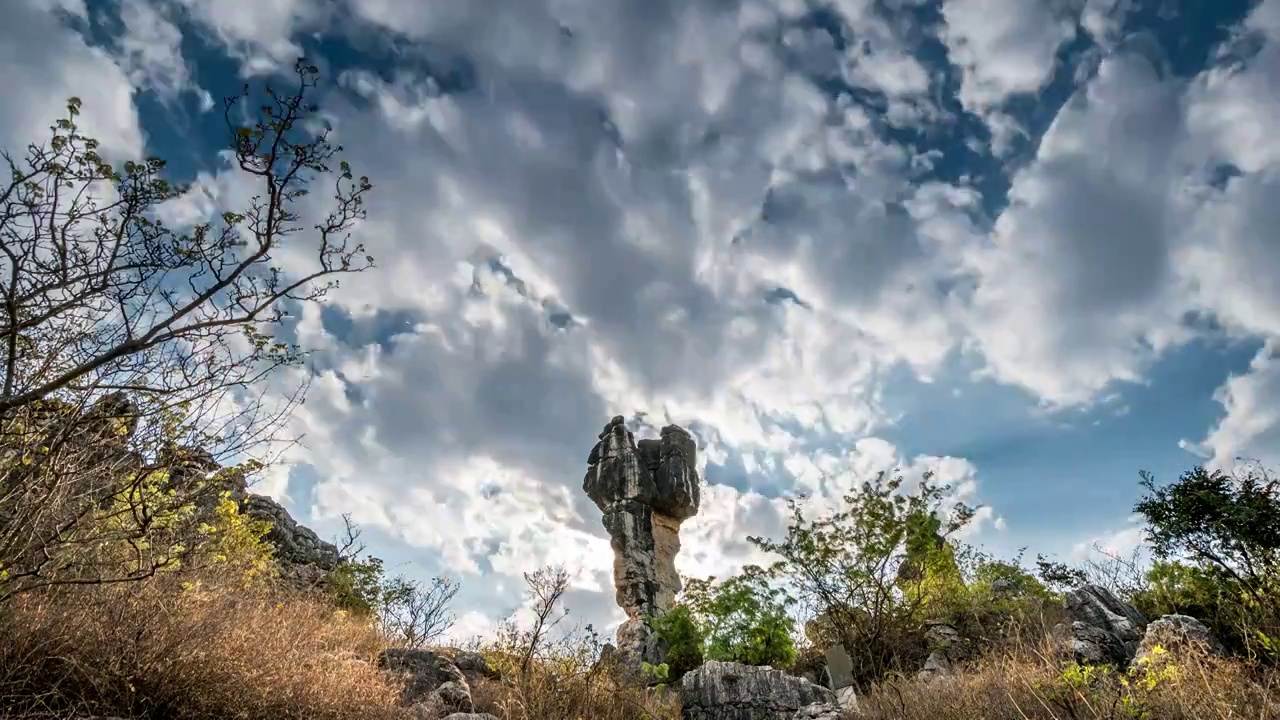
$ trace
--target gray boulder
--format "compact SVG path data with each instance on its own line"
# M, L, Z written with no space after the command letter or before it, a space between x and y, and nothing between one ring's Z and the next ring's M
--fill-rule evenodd
M1139 645L1135 658L1136 662L1149 655L1157 645L1174 654L1185 653L1193 647L1213 655L1222 656L1226 654L1225 648L1204 624L1194 617L1178 614L1163 615L1149 624Z
M480 652L457 650L452 654L452 661L464 675L470 684L474 682L479 678L497 679L499 674L488 662Z
M1147 624L1145 617L1133 606L1122 601L1107 589L1096 585L1086 585L1065 594L1063 604L1072 621L1071 630L1073 651L1079 662L1095 662L1092 658L1099 657L1108 658L1107 663L1125 666L1134 656ZM1093 629L1110 635L1110 640ZM1121 649L1117 652L1114 647L1118 644ZM1086 626L1093 630L1086 630L1080 626Z
M922 679L930 679L954 674L956 665L972 657L972 646L953 625L939 622L927 623L925 636L931 653L917 676Z
M816 704L836 705L836 697L832 691L808 681L768 667L748 666L730 662L710 661L683 677L680 684L680 694L682 705L682 720L794 720L798 711Z
M1125 645L1112 633L1100 628L1076 620L1069 626L1071 654L1075 661L1087 665L1111 665L1122 667L1127 665L1131 657Z
M400 702L404 707L426 706L432 708L439 708L438 715L450 713L470 713L474 709L468 683L459 668L444 654L432 650L422 649L388 648L379 655L379 666L392 673L399 675L404 682L404 688L401 693Z

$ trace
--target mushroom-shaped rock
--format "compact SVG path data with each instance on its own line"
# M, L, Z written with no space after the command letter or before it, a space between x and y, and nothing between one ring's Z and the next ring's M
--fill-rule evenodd
M673 562L680 548L679 529L682 522L698 513L702 486L696 470L696 443L683 428L671 424L661 430L660 439L635 441L622 416L616 416L605 426L589 456L583 489L603 513L603 524L610 537L615 558L614 575L617 603L629 617L617 631L619 657L634 671L643 663L661 664L666 650L646 618L668 611L682 585Z

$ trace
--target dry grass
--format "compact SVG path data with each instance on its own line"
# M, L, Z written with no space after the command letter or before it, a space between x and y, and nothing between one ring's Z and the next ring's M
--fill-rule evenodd
M1273 671L1255 670L1241 663L1191 652L1173 661L1171 653L1128 675L1098 671L1090 673L1063 661L1062 648L1047 639L1039 646L987 657L955 677L931 681L910 680L881 683L860 700L861 720L1280 720L1280 677Z
M87 588L21 596L0 609L0 717L59 718L94 716L189 719L208 718L252 720L358 718L365 720L406 717L396 704L399 689L372 664L381 643L368 624L347 618L320 601L297 597L279 602L268 597L201 586L184 589L173 577L145 583Z
M479 681L472 684L472 695L476 713L487 712L503 720L680 720L680 705L677 689L655 689L625 677L616 664L597 661L599 653L591 641L579 636L571 636L564 641L551 646L522 675L517 655L502 647L481 648L491 665L501 673L501 680Z
M476 713L489 713L503 720L640 720L646 718L653 720L678 720L680 716L678 693L674 691L647 690L610 677L562 676L536 666L527 679L480 680L472 684L472 695Z

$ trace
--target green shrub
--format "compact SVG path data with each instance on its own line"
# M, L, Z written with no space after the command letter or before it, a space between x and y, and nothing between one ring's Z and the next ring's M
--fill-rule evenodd
M791 517L786 534L779 542L751 536L747 539L762 550L782 557L768 572L791 587L824 620L811 628L825 642L837 639L852 651L854 677L864 685L892 672L915 673L926 653L921 625L939 610L939 601L956 593L962 585L954 560L954 548L945 538L968 523L975 510L956 502L944 514L942 505L948 500L947 488L932 484L928 475L911 491L902 487L904 478L883 473L844 494L842 507L832 514L814 519L805 517L797 503L791 502Z
M673 677L696 666L703 659L736 662L749 665L787 667L796 659L796 648L794 639L795 625L787 610L794 601L784 590L771 584L769 574L758 567L748 566L743 573L716 584L714 578L688 580L681 603L674 612L656 620L659 633L679 654L679 661L673 669Z
M271 546L265 539L272 527L268 520L256 519L242 513L237 502L230 497L230 492L224 491L213 509L213 517L199 528L199 532L206 538L205 555L209 564L228 571L242 587L262 586L279 574Z
M360 617L371 617L381 605L384 585L384 574L383 561L377 557L349 558L328 574L325 585L327 593L338 608Z
M1135 594L1135 604L1151 617L1175 612L1199 617L1232 651L1270 662L1280 662L1275 650L1274 638L1280 637L1280 481L1255 464L1232 474L1195 467L1168 485L1158 487L1150 474L1143 473L1143 487L1149 491L1134 507L1147 521L1147 537L1157 561L1147 573L1147 587Z
M666 661L670 680L677 680L686 673L699 667L704 661L705 634L688 605L678 604L665 614L651 619L651 625L668 646Z

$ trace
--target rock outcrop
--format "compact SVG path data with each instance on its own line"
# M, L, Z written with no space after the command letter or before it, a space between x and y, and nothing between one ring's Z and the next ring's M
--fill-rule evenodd
M252 494L247 494L241 503L243 511L249 516L268 521L272 527L265 539L272 544L277 558L296 564L310 564L328 570L335 569L340 562L338 550L333 544L320 539L316 533L306 526L296 523L286 509L269 497Z
M474 683L480 679L497 679L501 676L489 663L481 653L473 651L463 650L455 648L442 648L445 653L462 673L469 683Z
M698 513L701 489L696 469L696 446L690 434L674 424L662 428L660 440L640 440L638 444L619 415L606 424L589 456L583 489L603 513L603 523L610 536L615 557L614 574L617 602L628 618L617 630L617 645L621 660L634 670L643 662L658 664L664 660L665 648L647 618L667 611L682 586L673 562L680 547L679 524Z
M1070 628L1072 652L1078 662L1090 664L1111 664L1124 667L1133 659L1148 622L1139 610L1119 599L1107 589L1096 585L1086 585L1065 594L1063 603L1072 621Z
M923 667L916 675L922 679L929 679L954 674L958 664L971 658L973 654L971 645L952 624L940 622L931 622L926 625L925 636L930 652Z
M1131 657L1124 644L1113 633L1082 621L1074 621L1065 629L1069 636L1071 655L1076 662L1087 665L1111 665L1119 667L1126 667Z
M400 705L412 709L415 716L425 718L439 718L459 713L469 714L474 710L469 686L461 670L444 654L426 649L388 648L379 655L378 662L380 667L400 677L404 684L400 699Z
M337 546L320 538L313 530L296 522L285 508L272 498L248 492L245 477L237 473L225 473L219 477L221 486L203 494L203 512L211 512L213 503L224 490L237 503L241 512L252 519L266 522L270 528L264 539L271 547L280 570L282 580L288 585L302 589L322 587L328 574L343 563ZM201 479L218 467L211 462L210 467L199 467Z
M1178 614L1163 615L1149 624L1138 647L1134 660L1136 662L1150 655L1155 647L1159 646L1165 650L1175 654L1185 653L1193 649L1213 655L1222 656L1226 654L1225 648L1204 624L1194 617Z
M748 666L729 662L710 661L683 676L681 682L682 720L792 720L796 718L816 718L839 708L833 691L803 679L766 667ZM800 716L801 711L815 714Z

